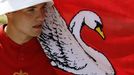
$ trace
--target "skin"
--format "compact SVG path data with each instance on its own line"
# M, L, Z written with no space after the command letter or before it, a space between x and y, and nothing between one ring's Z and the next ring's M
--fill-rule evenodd
M42 25L44 21L45 17L45 10L44 12L45 4L43 3L41 4L40 4L27 8L17 11L6 14L8 18L8 23L4 30L8 37L12 39L12 40L18 44L20 44L20 45L25 43L32 39L34 37L38 36L41 32Z

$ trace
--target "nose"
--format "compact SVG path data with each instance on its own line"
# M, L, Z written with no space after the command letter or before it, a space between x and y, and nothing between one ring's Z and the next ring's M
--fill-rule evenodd
M37 20L42 22L43 21L45 20L45 14L44 9L42 9L38 11L37 14Z

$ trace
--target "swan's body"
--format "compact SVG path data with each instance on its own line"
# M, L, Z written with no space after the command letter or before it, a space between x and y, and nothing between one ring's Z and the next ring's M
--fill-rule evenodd
M46 12L49 16L45 16L47 17L45 23L43 27L43 31L41 36L39 38L41 44L48 57L50 58L52 62L50 63L54 66L58 66L57 67L64 70L75 74L86 75L114 75L114 72L111 65L105 57L101 54L90 47L86 46L79 36L80 34L81 25L77 26L77 29L79 26L79 32L75 33L77 30L73 29L74 25L73 23L77 24L77 22L75 18L71 22L73 27L71 27L69 28L74 30L69 31L65 22L54 7L53 8L47 9ZM83 19L80 20L78 24L81 24L83 20ZM92 26L92 30L94 27L96 26ZM86 19L85 17L85 21L86 23ZM77 40L75 39L77 36ZM87 22L86 24L88 24ZM73 36L72 34L73 32ZM89 17L90 19L90 16Z

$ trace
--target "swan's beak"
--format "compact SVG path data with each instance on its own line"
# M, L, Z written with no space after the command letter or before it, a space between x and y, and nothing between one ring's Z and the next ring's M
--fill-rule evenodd
M105 37L100 27L96 27L95 29L97 32L98 34L99 32L99 36L100 34L102 38L105 39Z

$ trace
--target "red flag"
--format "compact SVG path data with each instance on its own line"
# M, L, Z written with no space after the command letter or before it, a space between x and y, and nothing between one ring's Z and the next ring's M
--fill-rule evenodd
M89 11L95 12L101 18L103 26L103 31L106 38L104 40L95 32L90 29L86 26L83 27L81 33L82 38L86 44L96 49L105 55L109 60L112 64L114 68L117 75L134 75L134 46L133 48L134 40L134 13L134 4L133 6L134 1L132 0L123 1L121 0L110 0L112 1L106 0L98 0L100 1L92 0L55 0L55 5L58 10L66 22L67 26L69 26L72 19L77 13L84 10ZM60 75L68 75L68 73L63 71L57 70L56 68L57 73Z

